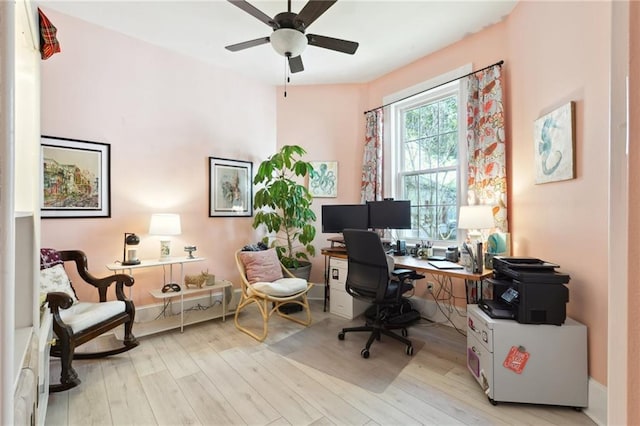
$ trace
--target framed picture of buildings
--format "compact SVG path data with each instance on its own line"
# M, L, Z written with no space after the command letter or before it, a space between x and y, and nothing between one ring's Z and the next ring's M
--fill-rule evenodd
M110 144L47 136L41 136L41 152L42 164L40 180L41 198L41 218L99 218L110 217Z

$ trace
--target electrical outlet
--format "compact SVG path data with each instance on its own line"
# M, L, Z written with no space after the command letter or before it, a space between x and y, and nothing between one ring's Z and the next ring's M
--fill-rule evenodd
M427 284L427 289L431 294L433 291L433 283L429 282Z

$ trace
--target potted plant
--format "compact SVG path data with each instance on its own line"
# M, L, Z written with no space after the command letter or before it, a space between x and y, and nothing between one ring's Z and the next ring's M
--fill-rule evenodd
M311 207L312 197L307 188L295 179L303 178L313 172L313 167L309 162L305 162L301 158L306 152L302 147L295 145L285 145L277 152L262 162L259 166L253 184L263 186L256 193L254 197L254 206L257 211L254 218L253 227L257 228L262 225L275 236L269 246L275 247L279 258L285 267L294 270L303 267L307 268L306 279L310 270L309 256L315 256L315 248L311 243L315 236L316 231L313 223L317 218ZM265 236L262 242L268 243L269 236Z

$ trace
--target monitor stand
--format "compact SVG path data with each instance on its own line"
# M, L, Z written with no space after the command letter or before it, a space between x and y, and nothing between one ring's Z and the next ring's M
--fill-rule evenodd
M341 235L339 236L331 237L327 239L327 240L331 242L331 249L335 251L346 251L346 246L344 241L344 237Z

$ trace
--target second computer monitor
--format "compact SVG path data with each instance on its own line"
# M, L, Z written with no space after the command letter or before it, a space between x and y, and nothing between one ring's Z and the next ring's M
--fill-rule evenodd
M350 205L322 205L322 233L342 233L343 229L349 228L358 229L368 229L368 206L365 204L354 204Z
M384 200L382 201L368 201L367 204L369 208L369 227L373 229L411 229L411 204L409 200Z

